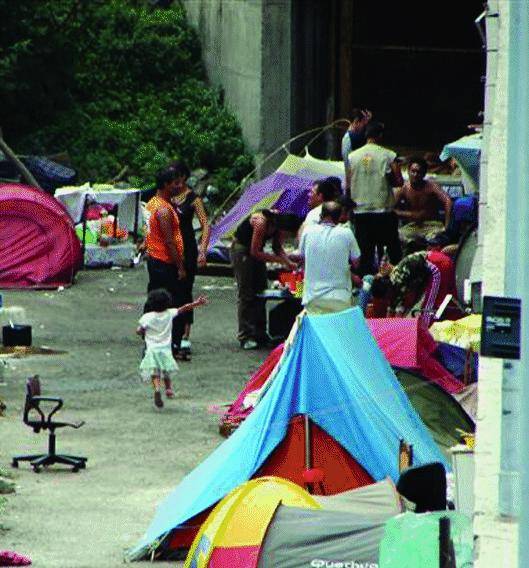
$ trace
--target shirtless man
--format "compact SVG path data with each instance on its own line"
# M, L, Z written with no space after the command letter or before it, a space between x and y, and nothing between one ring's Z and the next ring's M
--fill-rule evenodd
M427 165L425 159L418 157L410 158L408 171L409 179L397 192L395 197L396 201L395 212L399 218L408 223L399 230L401 240L405 243L419 236L430 238L448 227L452 205L450 197L433 181L424 179L427 171ZM444 209L445 217L444 224L437 220L440 204Z

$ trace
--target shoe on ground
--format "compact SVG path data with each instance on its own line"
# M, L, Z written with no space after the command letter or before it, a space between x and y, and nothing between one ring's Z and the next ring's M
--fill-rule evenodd
M261 336L256 339L257 342L260 347L268 347L273 344L273 339L270 335L266 334L262 336Z
M160 391L155 391L154 396L154 403L157 408L163 408L163 403Z
M166 398L170 399L174 399L175 398L175 394L173 390L171 389L166 389L165 392Z
M257 342L251 339L248 339L241 342L241 348L244 350L254 350L258 348L259 346Z

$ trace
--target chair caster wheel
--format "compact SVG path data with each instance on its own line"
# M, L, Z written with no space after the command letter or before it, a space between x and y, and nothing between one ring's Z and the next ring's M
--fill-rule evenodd
M40 473L41 469L40 466L33 466L33 469L35 473Z
M73 469L72 467L72 472L76 473L79 472L79 467L74 467Z
M18 461L13 460L11 464L12 467L14 468L18 468L19 466Z

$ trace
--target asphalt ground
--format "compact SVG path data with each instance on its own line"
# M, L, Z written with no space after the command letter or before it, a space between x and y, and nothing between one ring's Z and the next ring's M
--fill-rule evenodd
M0 396L7 405L6 416L0 419L0 467L14 472L17 490L0 513L0 549L14 550L30 556L35 568L109 568L122 565L124 552L136 544L152 520L156 507L184 477L223 441L218 432L218 416L207 411L210 405L233 400L251 373L267 355L266 351L241 351L236 340L236 291L232 278L199 276L194 291L208 295L211 303L197 312L192 334L193 357L191 362L180 362L180 375L175 382L176 399L166 401L163 411L154 410L151 386L141 382L138 372L143 343L134 333L145 298L147 275L145 267L141 265L134 269L112 270L90 270L79 273L75 285L62 291L3 291L4 307L19 306L25 309L27 322L33 327L33 345L66 352L52 355L33 355L17 359L9 358L0 383ZM18 470L10 467L11 456L40 453L47 448L47 433L36 434L22 423L22 416L26 377L39 373L43 395L62 397L65 403L58 419L87 422L81 429L64 428L57 431L57 452L88 457L87 469L76 473L53 466L36 475L27 463L21 463Z

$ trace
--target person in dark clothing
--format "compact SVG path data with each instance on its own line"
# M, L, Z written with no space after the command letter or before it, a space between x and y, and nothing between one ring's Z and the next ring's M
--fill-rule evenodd
M370 121L366 128L367 144L349 154L349 185L352 197L357 204L355 212L355 233L361 252L360 275L374 274L377 269L375 258L375 250L382 257L383 247L387 247L392 264L397 264L402 257L401 247L398 230L398 218L393 210L395 203L393 188L402 186L403 181L396 153L380 145L384 132L384 124Z
M267 343L265 302L256 296L267 287L267 279L266 262L272 262L281 264L288 270L294 269L297 265L290 260L283 248L283 239L287 233L295 235L302 222L301 218L293 215L265 209L252 214L243 220L236 229L231 250L231 258L238 289L238 338L243 349L256 349L259 345ZM268 240L272 240L273 253L264 252L263 248Z
M205 266L210 233L210 229L206 211L202 199L184 183L178 186L176 193L172 199L172 204L178 216L184 249L184 264L186 276L181 282L181 296L179 300L182 305L193 302L193 287L198 267ZM190 332L193 321L193 311L189 311L177 320L176 340L179 347L179 358L188 359L191 352ZM199 221L202 233L199 247L197 243L193 221L195 213ZM189 171L186 167L186 181L189 176Z

